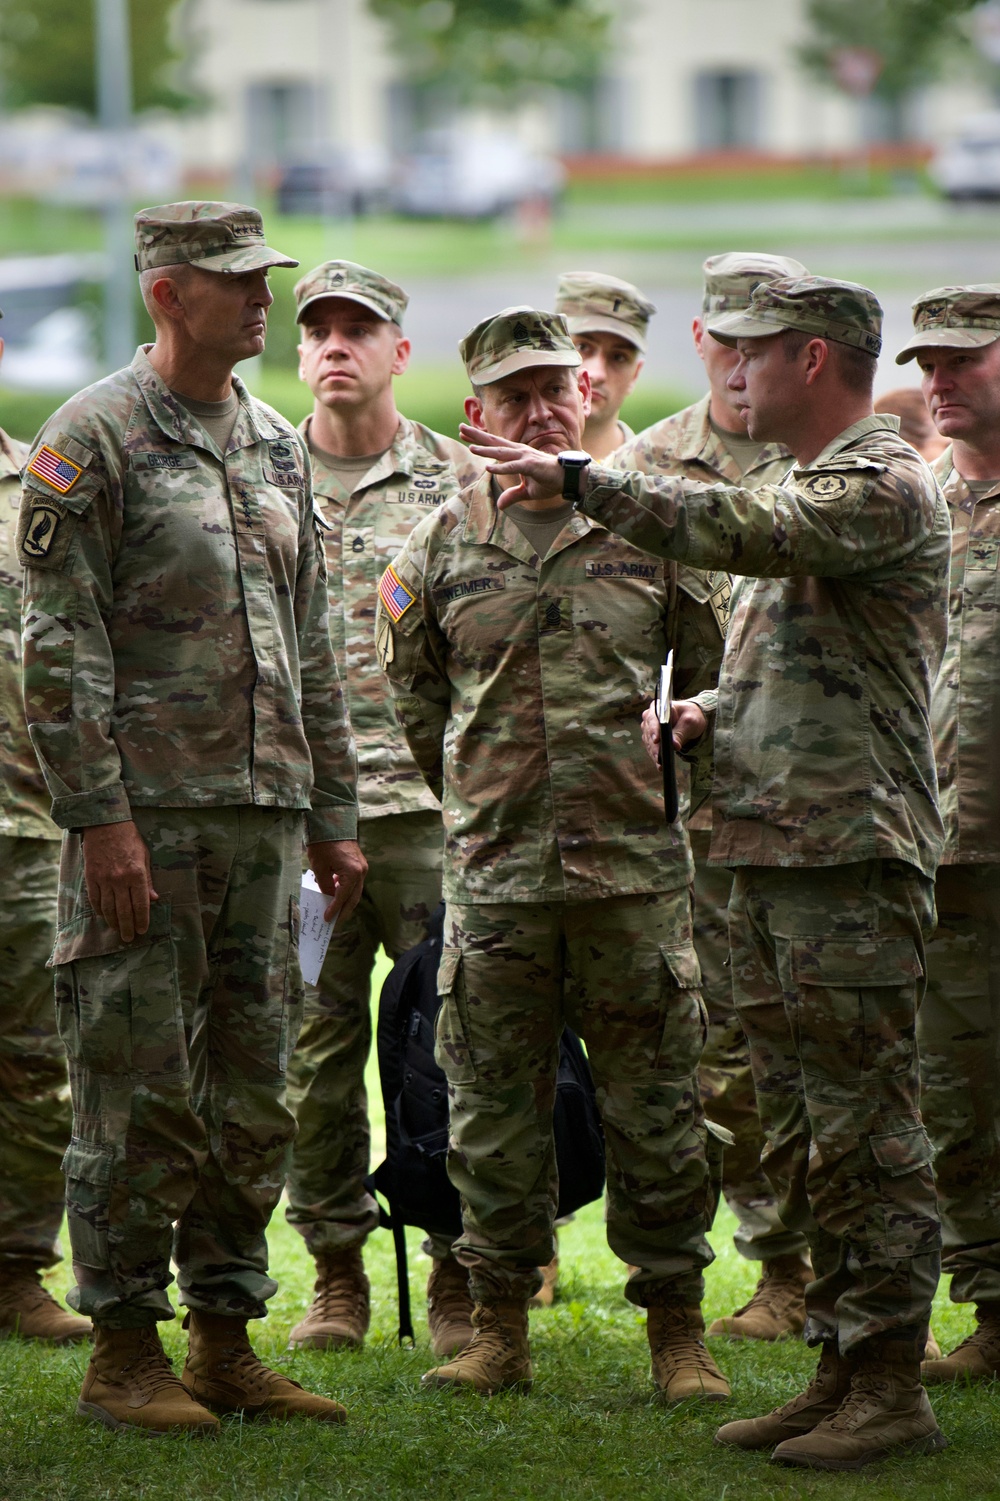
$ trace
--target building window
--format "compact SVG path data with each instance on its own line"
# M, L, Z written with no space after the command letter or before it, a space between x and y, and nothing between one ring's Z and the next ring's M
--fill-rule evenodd
M753 148L759 146L762 82L760 74L751 71L723 70L702 72L696 75L694 95L696 148L701 151Z
M249 85L246 96L248 132L254 164L259 167L272 167L314 156L321 147L322 100L320 90L314 84L290 80L277 82L259 82Z

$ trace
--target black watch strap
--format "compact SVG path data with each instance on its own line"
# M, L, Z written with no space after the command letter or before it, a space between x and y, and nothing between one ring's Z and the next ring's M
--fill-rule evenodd
M591 462L591 456L583 451L566 450L557 456L563 471L562 497L566 500L576 503L580 500L583 490L585 473Z

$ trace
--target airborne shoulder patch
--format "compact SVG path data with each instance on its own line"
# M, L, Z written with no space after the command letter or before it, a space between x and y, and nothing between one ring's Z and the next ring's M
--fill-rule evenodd
M811 498L820 501L829 501L841 498L849 489L849 483L843 474L832 472L822 472L809 476L801 485L804 493Z
M83 467L47 445L42 445L33 456L27 467L27 472L40 479L60 494L67 494L74 486L83 472Z

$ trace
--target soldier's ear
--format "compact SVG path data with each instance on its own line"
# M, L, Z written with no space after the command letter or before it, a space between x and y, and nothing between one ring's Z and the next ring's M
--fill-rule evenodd
M467 420L471 425L485 432L486 426L483 417L483 404L480 398L474 395L465 398L464 407Z
M402 375L408 367L412 345L408 338L401 336L396 341L396 348L392 371L393 376Z

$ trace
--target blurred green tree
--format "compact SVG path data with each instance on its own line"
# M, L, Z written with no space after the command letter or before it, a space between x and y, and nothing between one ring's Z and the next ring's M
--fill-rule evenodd
M4 108L13 109L34 105L59 105L93 115L96 111L94 54L94 0L0 0L0 84ZM191 98L175 85L171 74L181 57L174 44L171 14L177 7L177 0L129 0L133 70L134 109L139 112L154 108L182 109L193 103Z
M405 63L407 80L417 86L436 86L458 101L491 97L508 102L540 86L580 87L596 78L607 50L614 0L471 0L368 0L372 12L389 24L392 49Z
M951 57L971 46L964 19L979 0L807 0L806 15L811 34L799 51L800 59L815 75L851 93L875 97L896 108L914 91L939 76Z

